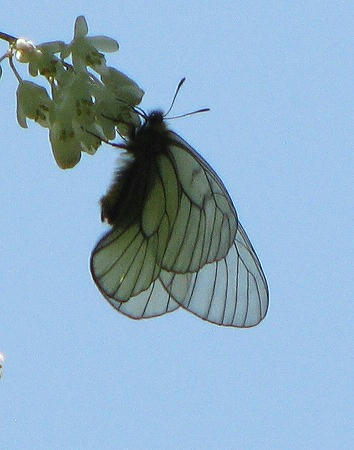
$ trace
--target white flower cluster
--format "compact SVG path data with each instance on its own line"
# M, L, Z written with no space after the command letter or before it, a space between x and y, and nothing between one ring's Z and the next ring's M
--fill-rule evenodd
M30 40L18 39L12 43L9 55L10 63L19 82L17 93L17 119L20 126L27 128L27 119L31 119L49 129L49 137L55 159L59 167L65 169L74 167L80 160L82 151L93 155L103 140L113 140L118 132L121 137L129 136L131 128L140 125L140 119L134 108L141 100L144 93L134 81L114 68L106 65L105 56L100 52L113 52L118 50L118 43L109 37L101 36L89 37L85 17L81 16L76 19L73 40L69 44L59 41L45 43L35 46ZM18 74L12 62L12 55L20 62L28 64L30 76L43 75L50 85L50 95L44 87L30 81L24 81ZM70 64L65 60L71 57Z

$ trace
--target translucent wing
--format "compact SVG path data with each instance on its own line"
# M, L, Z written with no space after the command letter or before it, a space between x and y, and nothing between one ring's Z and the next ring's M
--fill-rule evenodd
M120 312L129 317L135 319L152 318L175 310L181 306L173 300L171 295L166 290L158 278L150 285L148 289L124 302L121 302L109 297L105 296L106 300L116 309Z
M210 228L204 227L204 220L199 220L197 229L204 237L197 239L195 230L189 230L192 237L186 232L185 241L174 248L189 248L194 267L199 267L198 271L190 270L186 273L167 267L160 274L161 281L173 298L184 308L204 319L221 325L243 327L255 326L265 317L268 307L269 297L267 283L261 265L244 229L238 221L232 201L219 177L204 159L179 136L171 132L172 142L169 149L178 169L178 174L185 183L181 185L189 187L186 195L196 199L199 192L209 192L203 196L203 217ZM182 236L176 225L173 230L173 236ZM198 174L196 185L192 180L191 171ZM194 165L187 161L186 155L194 161ZM174 241L171 237L169 244Z
M247 327L255 326L265 317L268 307L268 289L265 277L259 261L251 244L243 228L239 222L236 238L226 257L213 263L207 264L197 273L178 274L170 272L161 272L160 277L166 289L181 306L205 320L224 326Z
M158 160L159 173L166 191L166 199L174 198L171 202L171 210L174 206L174 214L170 214L171 222L171 227L168 244L161 263L161 267L168 271L184 273L197 271L206 264L226 256L234 240L237 228L237 216L231 200L223 184L217 175L201 156L181 138L173 132L169 132L169 143L167 156L163 155ZM171 185L177 187L171 190Z

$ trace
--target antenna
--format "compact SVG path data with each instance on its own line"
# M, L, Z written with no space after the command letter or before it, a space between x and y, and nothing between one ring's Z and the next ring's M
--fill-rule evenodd
M191 112L171 117L167 117L167 116L171 110L174 104L179 91L187 78L183 77L180 82L179 82L174 95L170 106L166 113L165 113L163 117L167 120L185 117L191 115L199 113L204 112L210 111L210 108L204 108Z
M186 79L184 76L179 83L177 87L174 95L170 106L166 113L165 112L164 117L166 117L169 113L171 110L173 106L179 91Z
M166 118L165 116L165 119L168 120L174 119L181 118L195 114L199 113L206 112L210 111L210 108L203 108L201 109L187 113L180 115L175 116Z

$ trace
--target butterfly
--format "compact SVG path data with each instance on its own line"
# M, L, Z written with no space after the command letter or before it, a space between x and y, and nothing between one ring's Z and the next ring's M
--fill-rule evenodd
M205 320L219 325L239 327L251 327L257 325L267 314L269 297L266 279L257 256L239 220L233 203L224 185L216 173L197 151L178 135L168 128L161 111L155 111L144 117L143 123L124 144L111 144L126 150L130 157L123 167L117 169L113 183L101 201L101 219L111 225L111 229L100 239L91 254L90 268L93 279L101 293L116 310L133 319L151 318L182 308Z

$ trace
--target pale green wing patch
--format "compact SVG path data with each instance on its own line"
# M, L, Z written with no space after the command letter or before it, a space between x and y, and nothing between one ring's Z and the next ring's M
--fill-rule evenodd
M176 199L175 189L170 204L175 204L175 212L171 216L174 220L171 226L169 241L161 265L165 270L180 273L195 272L208 263L225 257L234 240L237 228L237 216L231 200L222 182L208 164L184 141L178 136L171 132L171 143L168 149L169 164L163 167L159 164L159 172L165 186L169 186L169 180L177 181L178 194Z
M139 225L132 225L124 231L119 228L115 228L107 233L98 243L92 253L91 258L91 273L96 283L103 295L121 301L127 301L131 297L147 289L150 285L157 277L160 271L160 267L157 262L157 257L159 246L159 236L157 232L147 238L142 234Z

